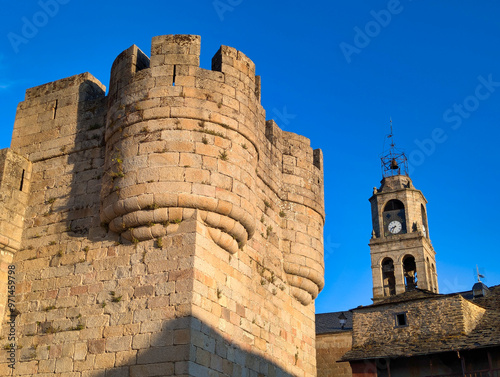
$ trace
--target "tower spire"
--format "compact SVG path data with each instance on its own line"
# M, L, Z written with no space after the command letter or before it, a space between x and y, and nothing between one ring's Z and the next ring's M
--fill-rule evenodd
M396 175L408 175L408 169L407 158L404 152L396 147L394 138L392 118L390 118L390 133L386 135L386 139L389 139L389 146L386 150L385 141L384 144L384 150L380 158L381 158L382 174L384 178Z

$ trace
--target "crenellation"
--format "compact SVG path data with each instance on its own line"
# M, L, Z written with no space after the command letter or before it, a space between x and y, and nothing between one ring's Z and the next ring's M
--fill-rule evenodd
M43 104L57 100L57 92L63 91L69 94L80 94L80 85L89 80L95 83L99 89L95 89L89 93L99 96L101 92L105 92L105 87L97 80L93 76L87 72L82 74L58 80L52 82L28 89L26 91L25 101L36 99L38 98L38 101L34 101L35 104Z
M96 138L89 140L76 140L77 126L83 127L98 120L103 125L103 116L102 103L105 89L99 81L89 74L85 73L34 88L28 93L25 102L26 106L19 106L22 110L18 111L12 139L11 148L16 149L22 154L28 156L31 161L45 160L64 155L69 151L74 151L88 148L99 142ZM25 112L30 114L35 110L40 116L29 115L23 118ZM77 119L78 110L84 115L82 119Z

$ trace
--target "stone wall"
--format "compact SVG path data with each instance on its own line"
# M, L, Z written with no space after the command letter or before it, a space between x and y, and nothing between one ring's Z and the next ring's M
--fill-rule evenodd
M24 219L26 207L28 203L28 195L31 179L31 171L32 167L30 162L21 156L7 149L0 150L0 201L2 204L2 209L0 212L0 318L3 318L8 296L8 285L9 266L12 262L14 253L20 249L24 224ZM14 277L11 270L11 282Z
M353 348L363 347L369 344L387 346L389 351L391 344L400 348L407 341L417 345L419 342L434 341L468 333L475 327L485 310L466 300L458 294L450 296L438 297L434 299L418 300L364 308L354 311L353 326ZM395 316L399 313L406 313L407 326L397 327Z
M29 89L17 112L11 149L33 164L20 250L13 254L17 277L17 360L15 375L128 376L238 376L246 374L316 376L314 312L314 299L323 286L323 172L321 151L311 149L307 138L283 131L272 121L267 121L260 100L260 80L251 61L241 52L223 45L214 57L212 71L199 68L199 36L162 36L153 38L151 59L134 46L121 53L112 66L109 95L99 81L87 73ZM1 376L11 371L6 363L0 365Z
M330 333L317 335L316 340L316 352L318 377L352 377L352 371L349 362L337 362L345 353L351 349L352 345L352 331L342 331L340 332Z

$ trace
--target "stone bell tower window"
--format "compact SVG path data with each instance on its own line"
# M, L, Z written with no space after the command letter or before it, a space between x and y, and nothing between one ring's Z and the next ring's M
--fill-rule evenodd
M417 286L417 275L415 259L413 256L409 255L404 257L403 262L403 266L405 281L406 291L410 291L416 288Z
M394 269L394 265L393 260L389 258L385 258L382 263L382 272L383 282L384 296L390 296L396 294Z
M384 233L385 237L406 233L406 220L405 209L404 205L401 201L396 199L393 199L388 201L384 207L383 214Z
M384 208L384 212L389 211L404 209L404 204L400 201L396 199L392 199L394 200L391 200L386 204Z

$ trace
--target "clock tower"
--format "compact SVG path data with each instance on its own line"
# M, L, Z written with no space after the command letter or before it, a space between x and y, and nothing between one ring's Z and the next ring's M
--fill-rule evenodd
M391 134L387 136L391 141L389 151L385 152L381 158L383 179L380 188L374 188L373 195L369 200L371 204L373 230L370 242L371 263L373 283L373 301L377 302L390 296L413 290L417 288L438 293L435 253L429 237L426 207L427 201L421 191L415 188L407 172L407 160L404 152L397 150L394 145L391 124Z

